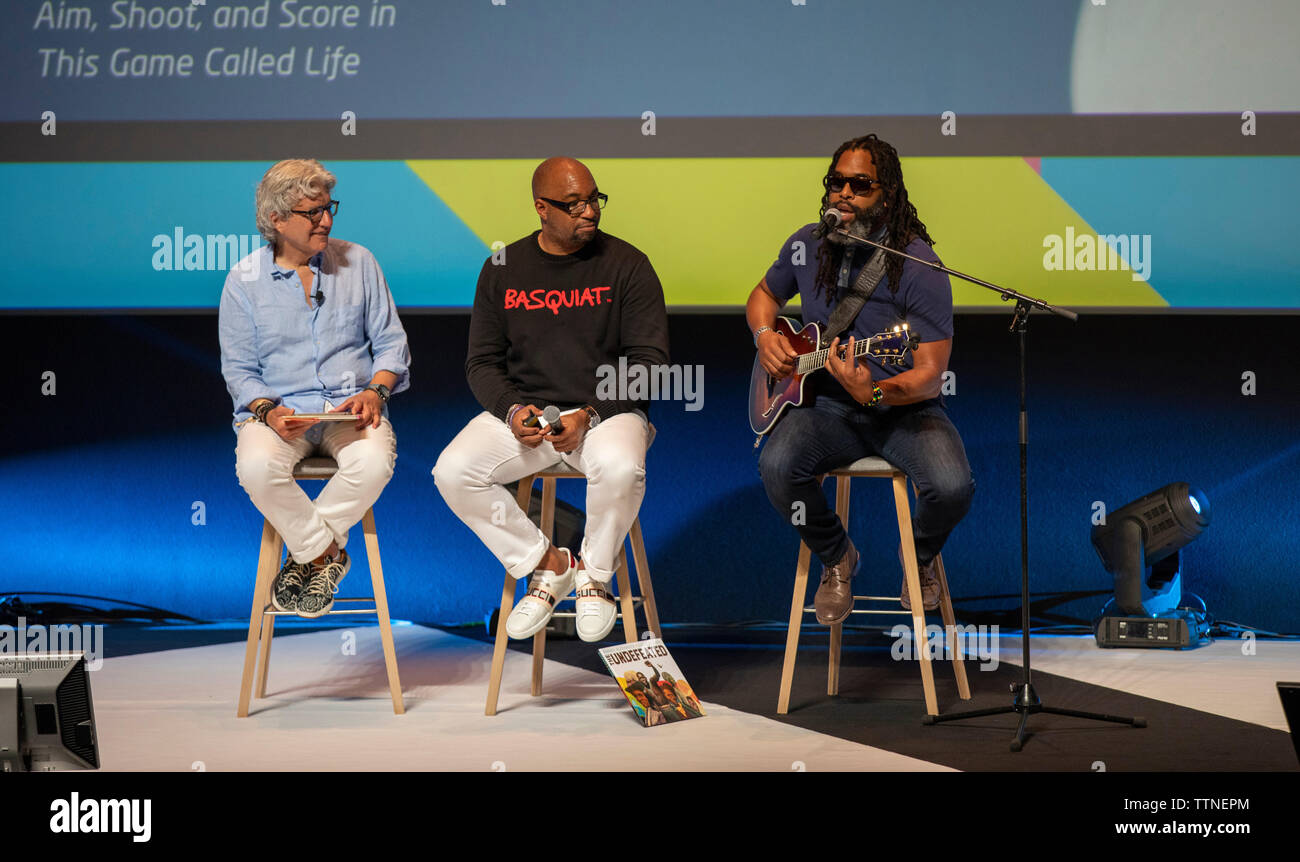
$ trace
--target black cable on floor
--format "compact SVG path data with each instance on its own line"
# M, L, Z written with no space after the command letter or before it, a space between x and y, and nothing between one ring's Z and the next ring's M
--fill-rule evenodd
M76 594L44 592L0 591L0 624L16 626L21 618L29 625L128 623L145 623L159 625L188 624L203 624L207 621L176 612L133 602L105 597ZM58 597L52 601L32 601L32 597ZM89 601L76 602L63 599L81 599Z

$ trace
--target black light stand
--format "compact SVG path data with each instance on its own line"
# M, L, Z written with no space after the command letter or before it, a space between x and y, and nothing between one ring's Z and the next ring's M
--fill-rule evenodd
M1031 677L1028 554L1027 440L1026 375L1026 334L1029 314L1035 307L1076 322L1078 315L1070 310L1055 307L1043 301L945 267L941 264L917 258L879 243L852 235L841 228L834 232L848 241L877 248L998 293L1004 301L1015 300L1016 304L1010 331L1018 335L1019 359L1019 435L1022 604L1021 608L1022 626L1023 678L1020 684L1012 687L1013 703L1009 706L953 713L938 716L926 715L922 723L927 725L992 715L1015 713L1020 716L1015 738L1010 745L1011 752L1021 751L1025 740L1027 721L1030 715L1040 712L1130 725L1134 727L1146 727L1146 719L1139 717L1126 717L1044 706L1034 688Z

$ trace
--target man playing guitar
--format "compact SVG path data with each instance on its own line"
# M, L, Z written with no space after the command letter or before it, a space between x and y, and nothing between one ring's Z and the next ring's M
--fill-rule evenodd
M825 373L808 377L801 406L791 405L772 429L759 461L760 474L773 507L789 520L825 568L814 600L818 622L829 625L843 621L852 609L852 583L860 555L822 492L819 476L868 455L879 455L906 472L917 489L913 531L925 608L937 607L939 588L932 564L950 533L968 510L975 487L963 445L942 404L941 387L952 348L952 292L947 276L915 262L846 240L832 231L821 239L818 224L807 224L792 235L747 301L747 321L755 337L759 365L776 380L792 375L798 355L786 336L775 330L778 310L798 293L805 321L825 325L846 296L869 289L873 272L879 283L841 334L833 332ZM842 230L925 260L937 261L928 232L908 198L896 149L872 134L843 143L832 157L819 212L834 208ZM857 359L844 347L906 323L918 342L905 363L881 362L869 353ZM906 588L900 590L905 607L909 607Z

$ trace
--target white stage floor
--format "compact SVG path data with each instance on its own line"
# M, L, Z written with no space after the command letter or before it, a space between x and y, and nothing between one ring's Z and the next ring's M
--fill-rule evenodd
M950 771L948 767L705 701L706 718L648 729L639 725L609 676L547 660L543 696L529 696L530 656L509 651L497 716L483 715L491 654L491 644L426 627L404 624L394 626L407 714L392 714L376 626L295 633L285 625L274 640L267 698L253 701L249 718L234 718L245 644L237 642L108 658L91 677L103 769L111 771L282 771L287 770L626 771ZM1251 655L1238 640L1224 640L1192 651L1100 650L1090 637L1034 636L1032 659L1036 670L1286 732L1287 726L1274 686L1277 680L1300 678L1300 642L1256 641ZM999 661L1019 666L1020 638L1002 637L999 643ZM344 633L356 635L356 655L344 655ZM968 663L973 688L981 691L978 663Z
M1288 730L1275 682L1300 680L1300 642L1257 640L1249 644L1254 653L1243 652L1246 641L1225 638L1193 650L1133 649L1100 649L1092 636L1035 636L1031 639L1031 669L1284 731ZM999 660L1019 667L1022 662L1022 638L1002 636L999 640Z
M530 657L509 651L497 716L483 715L492 646L421 626L399 625L394 631L407 713L392 714L377 627L356 627L356 655L343 655L343 629L275 636L266 699L254 700L247 719L234 717L245 646L242 642L108 658L91 678L103 770L111 771L274 771L281 770L634 771L951 771L946 767L705 702L705 718L652 728L640 727L611 677L547 660L543 696L529 696Z

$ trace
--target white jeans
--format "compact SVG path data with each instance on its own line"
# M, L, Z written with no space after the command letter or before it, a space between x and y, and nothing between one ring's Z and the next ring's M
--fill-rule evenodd
M536 570L550 543L503 486L563 461L587 476L586 527L580 553L591 578L607 583L611 580L616 557L635 518L645 492L645 455L653 435L647 420L637 412L622 413L604 420L586 434L579 448L561 456L548 441L531 450L518 441L505 423L485 411L473 419L442 452L432 472L437 486L448 506L480 539L516 580Z
M397 446L391 425L385 416L378 428L355 429L352 422L320 423L292 442L283 440L275 431L257 421L247 422L237 431L236 470L239 482L257 508L282 537L295 562L306 563L317 558L335 541L341 549L347 544L348 532L375 502L393 474ZM313 502L292 477L292 470L299 461L316 454L334 458L339 468Z

